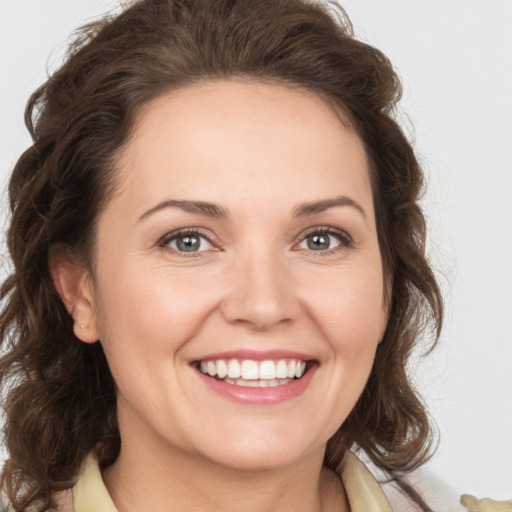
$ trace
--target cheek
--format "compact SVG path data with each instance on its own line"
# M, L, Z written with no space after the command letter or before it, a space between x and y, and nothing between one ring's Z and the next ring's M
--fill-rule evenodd
M177 350L181 344L191 337L211 308L215 300L212 288L205 288L204 281L197 278L193 273L182 274L157 267L149 268L139 265L134 269L127 269L118 264L116 273L110 273L110 277L102 279L102 286L97 295L97 302L99 330L102 341L118 352L122 350L125 354L133 352L141 352L145 358L171 350Z
M363 266L357 269L346 268L323 277L317 276L315 287L309 287L309 298L308 302L312 316L328 338L334 343L340 343L356 353L363 351L365 346L373 346L379 342L384 330L387 318L383 292L382 276L375 266Z
M333 435L348 416L362 393L372 369L376 351L386 320L386 312L384 306L382 280L378 271L365 267L356 272L354 266L349 271L348 266L345 272L340 271L335 274L331 274L330 279L320 279L319 275L309 297L309 314L327 347L324 363L324 373L327 383L322 392L324 403L330 405L326 409L326 415L319 414L319 423L324 422L327 437Z

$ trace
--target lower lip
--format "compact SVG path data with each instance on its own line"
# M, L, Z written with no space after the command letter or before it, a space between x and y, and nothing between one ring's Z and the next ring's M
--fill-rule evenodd
M260 405L275 404L283 402L299 396L306 390L312 379L318 365L314 365L307 370L304 376L289 383L273 387L257 388L239 386L209 377L194 368L194 370L199 377L211 390L224 397L230 400L238 403Z

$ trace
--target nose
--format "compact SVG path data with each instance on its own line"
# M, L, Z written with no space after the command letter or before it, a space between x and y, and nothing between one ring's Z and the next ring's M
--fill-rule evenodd
M222 315L228 322L245 326L251 330L260 331L267 331L278 325L292 322L297 316L300 308L296 295L290 270L285 263L277 258L267 257L253 257L246 261L236 265L230 270L232 287L229 289L221 306Z

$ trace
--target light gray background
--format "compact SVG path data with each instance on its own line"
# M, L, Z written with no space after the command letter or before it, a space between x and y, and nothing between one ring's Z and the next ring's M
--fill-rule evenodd
M423 202L429 219L431 237L430 254L439 274L447 300L447 319L440 346L433 356L415 363L418 385L423 391L441 433L440 447L430 467L457 490L500 499L512 499L512 127L512 0L342 0L359 36L382 50L390 57L403 79L405 90L402 115L407 130L415 138L417 149L429 176L429 191ZM52 70L60 61L68 36L79 25L119 4L112 0L0 0L0 184L4 191L8 173L16 159L29 142L23 123L23 109L29 94L45 79L47 63ZM0 217L3 226L6 218L4 205Z

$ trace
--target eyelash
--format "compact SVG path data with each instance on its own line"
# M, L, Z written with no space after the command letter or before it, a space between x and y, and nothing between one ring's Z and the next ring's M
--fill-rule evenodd
M354 242L352 238L346 231L328 226L321 226L312 228L301 234L299 240L294 245L294 247L303 242L311 235L326 235L335 237L340 241L339 245L330 249L314 251L315 250L309 250L315 257L328 256L342 250L348 249L352 247ZM157 245L161 248L166 249L183 257L199 257L205 251L189 252L181 251L168 247L171 242L179 237L192 236L198 236L204 239L211 245L218 250L208 234L203 230L199 228L186 228L180 230L174 231L165 235L158 240Z
M340 243L335 247L329 249L316 251L310 249L309 251L313 256L318 257L328 256L347 249L351 248L354 244L353 238L345 231L340 229L329 226L318 226L320 227L315 227L308 230L300 236L299 244L305 241L310 235L327 235L332 236L338 239Z
M205 251L191 252L180 251L169 247L169 245L171 242L179 237L192 236L198 236L206 240L210 245L215 246L210 237L206 232L199 228L186 228L182 229L168 233L158 240L157 245L161 248L166 249L183 257L198 257Z

